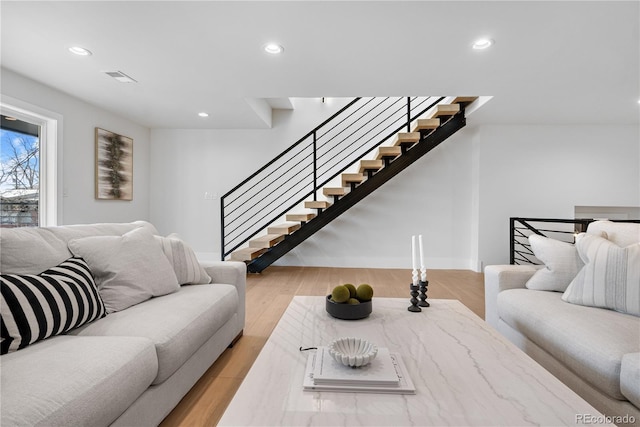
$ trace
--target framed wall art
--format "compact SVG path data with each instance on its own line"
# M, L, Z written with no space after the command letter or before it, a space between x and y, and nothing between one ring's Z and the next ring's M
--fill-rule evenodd
M96 173L95 182L95 198L107 200L122 200L129 201L133 199L133 139L122 135L102 129L96 127L95 132L95 169Z

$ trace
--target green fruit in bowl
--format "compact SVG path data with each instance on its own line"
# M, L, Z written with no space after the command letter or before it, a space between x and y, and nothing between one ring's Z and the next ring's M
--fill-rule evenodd
M360 303L360 301L358 299L354 298L350 298L347 303L351 305L361 304Z
M350 297L350 292L348 288L343 285L339 285L334 288L331 295L331 298L334 302L339 303L344 303L348 301Z
M356 287L352 284L348 283L343 285L348 288L350 293L350 297L352 298L356 298Z
M372 287L368 284L360 284L356 290L356 297L359 301L364 302L370 301L372 299L373 295L373 291Z

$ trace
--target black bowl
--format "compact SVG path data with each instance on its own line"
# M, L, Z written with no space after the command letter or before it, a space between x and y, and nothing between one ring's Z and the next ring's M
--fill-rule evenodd
M331 300L331 295L327 295L326 302L326 311L333 317L344 320L355 320L368 317L372 311L372 300L358 304L337 303Z

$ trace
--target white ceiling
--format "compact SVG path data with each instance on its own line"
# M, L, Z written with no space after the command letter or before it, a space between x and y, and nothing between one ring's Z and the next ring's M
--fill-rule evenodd
M68 1L1 1L1 60L4 67L153 128L259 128L268 126L250 106L282 105L279 99L293 97L492 95L493 99L474 115L474 121L498 123L639 124L640 113L640 3L636 1L324 1ZM473 51L470 42L481 36L491 36L497 43L487 51ZM134 84L120 84L101 72L119 70L139 81ZM273 40L285 46L284 54L275 58L265 53L261 46ZM94 52L90 57L73 56L66 49L78 44ZM197 117L198 111L209 111L209 119Z

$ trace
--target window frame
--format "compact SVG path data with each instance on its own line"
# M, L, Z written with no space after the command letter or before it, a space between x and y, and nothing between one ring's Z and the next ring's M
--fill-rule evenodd
M58 225L62 220L62 206L60 194L62 179L62 167L58 167L62 164L62 119L61 115L10 97L2 95L0 102L0 110L3 115L15 117L20 120L40 126L39 153L40 174L39 179L39 226L49 226Z

